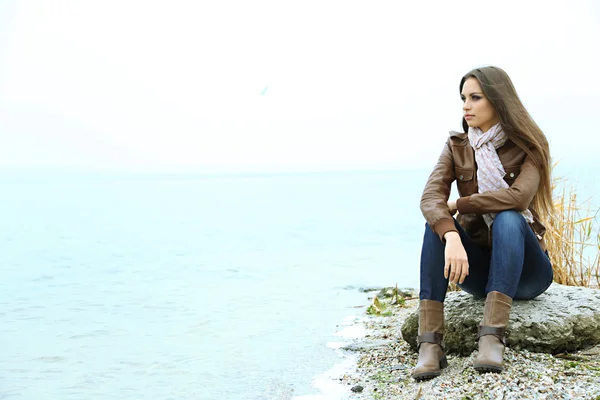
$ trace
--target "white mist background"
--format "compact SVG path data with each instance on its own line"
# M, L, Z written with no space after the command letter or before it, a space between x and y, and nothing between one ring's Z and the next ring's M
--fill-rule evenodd
M596 154L600 143L597 115L600 105L600 6L592 1L412 2L382 1L139 1L11 0L0 3L0 171L32 168L107 170L145 172L283 171L361 169L401 169L432 168L450 129L460 129L461 109L458 87L461 76L474 67L496 64L508 72L526 106L550 140L554 160L587 171L600 167Z

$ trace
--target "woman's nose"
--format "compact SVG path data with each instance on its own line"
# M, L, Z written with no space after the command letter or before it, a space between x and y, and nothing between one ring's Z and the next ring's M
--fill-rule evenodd
M463 104L463 110L469 110L471 108L470 103L467 99Z

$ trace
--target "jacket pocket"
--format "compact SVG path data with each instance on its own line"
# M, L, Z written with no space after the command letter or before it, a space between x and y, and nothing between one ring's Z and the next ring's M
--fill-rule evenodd
M471 194L475 193L474 169L459 168L455 168L455 173L457 185L460 197L472 195Z
M521 165L517 166L509 167L504 167L506 173L504 177L504 180L511 186L519 175L521 171Z

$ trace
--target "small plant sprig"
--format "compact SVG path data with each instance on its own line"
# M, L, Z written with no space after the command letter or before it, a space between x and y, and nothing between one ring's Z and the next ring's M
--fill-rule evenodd
M394 288L387 288L380 291L379 295L385 298L390 298L389 302L382 300L376 295L373 298L371 305L367 309L367 314L374 315L389 316L393 315L389 307L393 305L404 307L406 303L405 294L398 289L397 282Z

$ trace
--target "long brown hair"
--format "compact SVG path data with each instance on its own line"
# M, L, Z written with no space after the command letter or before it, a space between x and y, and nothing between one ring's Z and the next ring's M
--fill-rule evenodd
M540 173L540 183L536 194L533 199L531 207L537 214L543 213L544 222L549 222L547 218L552 216L554 210L552 196L550 155L548 142L542 131L533 120L522 103L507 73L498 67L490 66L476 69L469 72L461 79L459 90L462 94L462 89L466 80L472 77L478 81L485 95L494 107L503 130L509 139L525 152L533 159ZM463 117L462 124L465 133L468 132L468 124Z

